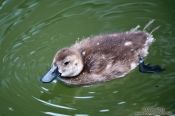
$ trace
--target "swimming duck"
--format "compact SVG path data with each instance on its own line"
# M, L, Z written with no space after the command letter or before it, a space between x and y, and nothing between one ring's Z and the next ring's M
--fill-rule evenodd
M89 37L81 41L76 43L70 47L64 48L59 50L54 56L51 68L40 80L45 83L51 82L56 79L57 79L69 85L84 85L107 81L123 77L139 65L139 71L145 73L159 72L162 71L161 66L153 66L144 64L144 59L148 54L148 50L151 44L154 40L153 36L149 33L142 31L129 31L127 32L107 34Z

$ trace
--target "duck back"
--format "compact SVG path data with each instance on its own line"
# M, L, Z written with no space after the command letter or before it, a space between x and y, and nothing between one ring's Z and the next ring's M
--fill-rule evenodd
M107 34L96 36L89 37L81 41L76 43L75 45L71 46L71 49L76 49L81 55L83 60L84 66L83 70L82 71L78 76L69 78L62 78L62 82L63 81L68 84L79 85L90 84L103 81L108 81L113 79L122 77L128 73L138 65L139 56L145 57L148 53L148 49L150 45L153 41L153 37L149 34L144 32L139 31L137 32L129 32L119 33Z

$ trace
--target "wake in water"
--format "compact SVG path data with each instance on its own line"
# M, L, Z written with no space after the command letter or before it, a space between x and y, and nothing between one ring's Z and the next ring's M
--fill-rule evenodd
M145 73L145 72L148 73L156 73L164 71L164 70L166 70L158 65L154 65L146 64L144 63L144 59L145 58L141 57L139 59L139 71ZM146 33L149 33L147 34L151 37L148 38L153 38L153 37L152 33L159 29L161 27L159 26L158 26L154 28L149 32L147 30L154 22L156 20L153 19L149 21L145 26L142 31ZM140 30L139 27L140 29L140 25L135 26L137 27L131 29L130 31L132 32L136 32ZM150 39L152 41L155 39Z

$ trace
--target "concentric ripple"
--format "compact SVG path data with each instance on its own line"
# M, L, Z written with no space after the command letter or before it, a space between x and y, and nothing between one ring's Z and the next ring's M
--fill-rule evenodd
M109 115L110 116L122 115L123 116L134 115L146 107L155 109L158 108L162 108L164 112L161 113L171 113L172 116L175 112L175 96L174 92L175 88L175 71L174 67L175 63L175 40L174 42L175 34L175 17L174 0L164 1L140 1L136 0L130 1L114 0L88 0L84 1L80 0L75 1L71 0L66 1L62 0L53 1L33 0L23 0L19 1L11 0L2 0L0 3L0 84L0 116L38 116L42 115L57 116L94 116L98 115L103 116ZM155 23L148 27L146 31L150 32L159 25L161 27L153 33L156 40L151 47L149 56L147 57L146 62L154 64L159 64L167 69L163 73L157 74L142 74L135 70L124 78L96 85L83 87L70 87L58 82L56 83L44 84L40 82L40 77L49 69L53 56L58 49L71 45L77 40L82 39L86 37L103 33L108 33L126 31L140 24L141 31L151 19L155 19Z

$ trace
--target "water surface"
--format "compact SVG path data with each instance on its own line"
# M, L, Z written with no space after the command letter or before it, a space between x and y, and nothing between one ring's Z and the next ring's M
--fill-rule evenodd
M22 0L18 1L12 0L1 0L0 3L0 116L58 116L107 116L133 116L143 112L144 108L148 108L153 109L160 108L164 109L164 113L175 114L175 51L175 7L174 9L175 1L173 0L162 1L158 0L130 0L85 0L71 0L67 1L59 0L55 1L39 0ZM136 69L123 78L100 84L86 87L69 87L59 83L44 84L39 81L40 77L46 72L49 67L52 60L53 56L58 49L71 45L77 40L93 35L105 33L120 32L129 30L135 26L140 25L142 29L148 21L154 19L155 19L155 23L151 25L148 29L150 31L159 25L161 27L155 32L153 34L157 41L151 46L150 53L145 61L154 64L160 64L167 69L163 73L157 74L142 74Z

